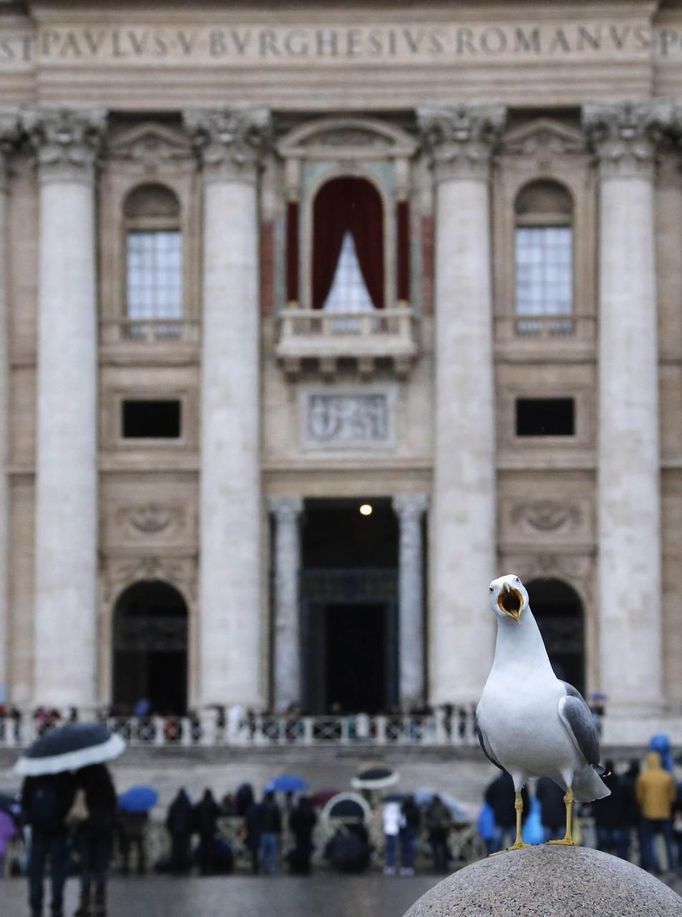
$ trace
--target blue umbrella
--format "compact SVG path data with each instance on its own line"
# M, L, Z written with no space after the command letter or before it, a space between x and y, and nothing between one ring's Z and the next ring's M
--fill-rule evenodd
M272 780L266 785L266 790L276 792L292 793L304 791L308 789L308 783L302 778L296 775L288 774L281 774Z
M158 801L159 796L157 791L151 787L145 786L134 786L119 796L118 803L120 809L129 813L145 813L152 809Z

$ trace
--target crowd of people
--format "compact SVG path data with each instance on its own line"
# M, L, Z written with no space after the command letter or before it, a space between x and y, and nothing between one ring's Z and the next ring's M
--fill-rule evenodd
M314 864L325 862L343 872L361 872L373 864L382 866L386 875L412 876L419 868L445 872L464 862L511 845L516 827L513 781L504 771L488 785L478 819L464 817L452 798L433 793L427 799L407 793L366 792L361 816L321 824L319 798L292 792L280 794L268 786L259 798L247 782L217 801L210 788L195 802L187 788L180 788L165 811L166 846L155 845L153 860L149 857L152 821L148 811L124 810L107 766L98 763L70 773L25 778L13 824L0 809L0 866L13 834L23 836L28 853L24 867L28 882L32 917L42 916L45 879L49 862L52 917L62 917L63 888L69 875L79 875L80 899L74 917L105 917L107 878L112 860L124 876L134 871L143 876L150 868L176 875L227 875L237 868L268 876L285 869L294 874L309 875ZM637 759L624 766L607 760L603 779L612 793L588 806L577 807L574 836L579 843L592 843L599 849L639 863L646 870L658 874L682 869L682 783L676 783L671 748L658 746L647 753L642 769ZM534 796L523 790L523 831L526 842L538 843L562 837L566 827L563 789L545 777L533 785Z
M597 849L636 862L644 869L657 875L677 871L682 875L682 783L674 780L672 755L652 750L646 755L643 769L635 758L622 768L610 760L605 761L603 779L610 791L610 795L580 808L580 814L590 817L590 823L593 828L593 842ZM531 800L527 789L522 790L524 839L536 843L562 838L566 827L566 813L563 790L549 778L540 778L536 784L535 799ZM489 854L503 849L513 842L516 828L515 797L513 782L508 773L502 772L486 789L483 809L477 822ZM583 841L578 817L573 834ZM659 835L663 844L655 842Z

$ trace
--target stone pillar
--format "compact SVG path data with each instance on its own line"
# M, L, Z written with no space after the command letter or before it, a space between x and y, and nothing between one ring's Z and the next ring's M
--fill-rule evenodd
M300 549L299 518L303 508L303 499L295 496L277 496L270 499L269 504L275 519L274 646L274 675L273 684L274 708L278 711L285 710L289 705L301 702L301 651L299 591Z
M582 116L599 161L600 178L599 279L599 428L598 461L599 604L601 690L608 695L608 712L654 712L662 703L661 582L661 516L658 389L657 310L654 241L654 161L656 137L669 118L669 105L658 103L587 105Z
M258 177L260 160L269 131L270 117L266 110L192 110L185 112L185 124L200 155L203 171L203 304L202 323L199 607L199 703L223 703L261 706L263 699L262 516L260 469L259 391L260 361L258 214Z
M95 196L95 162L107 118L103 109L66 110L45 108L25 111L23 120L37 155L40 195L35 554L34 701L52 706L93 706L96 701L97 616L97 322Z
M435 320L435 429L433 490L430 533L431 580L429 640L430 702L472 702L480 696L492 657L494 620L487 607L488 584L496 574L495 427L492 324L489 181L491 153L504 124L505 112L501 106L423 107L418 114L426 150L430 154L436 185Z
M9 408L10 360L8 334L8 272L9 268L7 246L8 238L7 205L8 178L7 171L7 156L19 137L19 119L16 111L0 110L0 703L6 700L9 692L8 677L8 656L9 646L8 623L8 566L9 484L7 469L9 458Z
M424 681L423 555L422 518L429 502L426 494L401 494L393 498L393 507L398 517L400 530L399 541L399 694L401 706L405 709L422 704L425 698Z

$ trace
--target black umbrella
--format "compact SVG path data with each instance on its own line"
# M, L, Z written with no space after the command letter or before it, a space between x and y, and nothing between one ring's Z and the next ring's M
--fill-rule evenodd
M77 770L83 767L108 761L117 757L125 750L125 743L119 735L113 734L103 724L69 723L62 726L50 729L37 739L16 763L14 769L17 774L24 776L37 776Z
M323 808L321 815L322 822L328 824L332 822L361 823L367 821L371 818L371 809L365 800L356 793L342 793L330 799Z
M365 768L358 772L356 776L351 780L352 787L356 789L379 790L394 786L399 780L399 774L389 767L383 766L372 766L374 767Z

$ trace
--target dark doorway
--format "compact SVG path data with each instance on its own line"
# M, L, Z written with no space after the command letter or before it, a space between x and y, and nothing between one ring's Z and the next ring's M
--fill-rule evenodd
M132 585L122 593L116 604L113 619L113 705L123 713L131 713L139 701L147 699L153 712L164 714L183 714L187 710L187 607L181 594L170 584L160 581L144 581Z
M387 710L397 702L397 592L398 524L389 499L306 500L302 537L302 562L301 582L304 704L311 712L377 712ZM359 511L362 506L372 508L368 515Z
M385 631L386 605L328 605L326 609L325 655L326 659L326 708L331 711L376 713L384 709L386 690L386 635Z
M560 580L547 578L534 580L527 584L531 609L536 619L557 677L567 681L584 694L585 685L584 618L582 603L574 588Z

